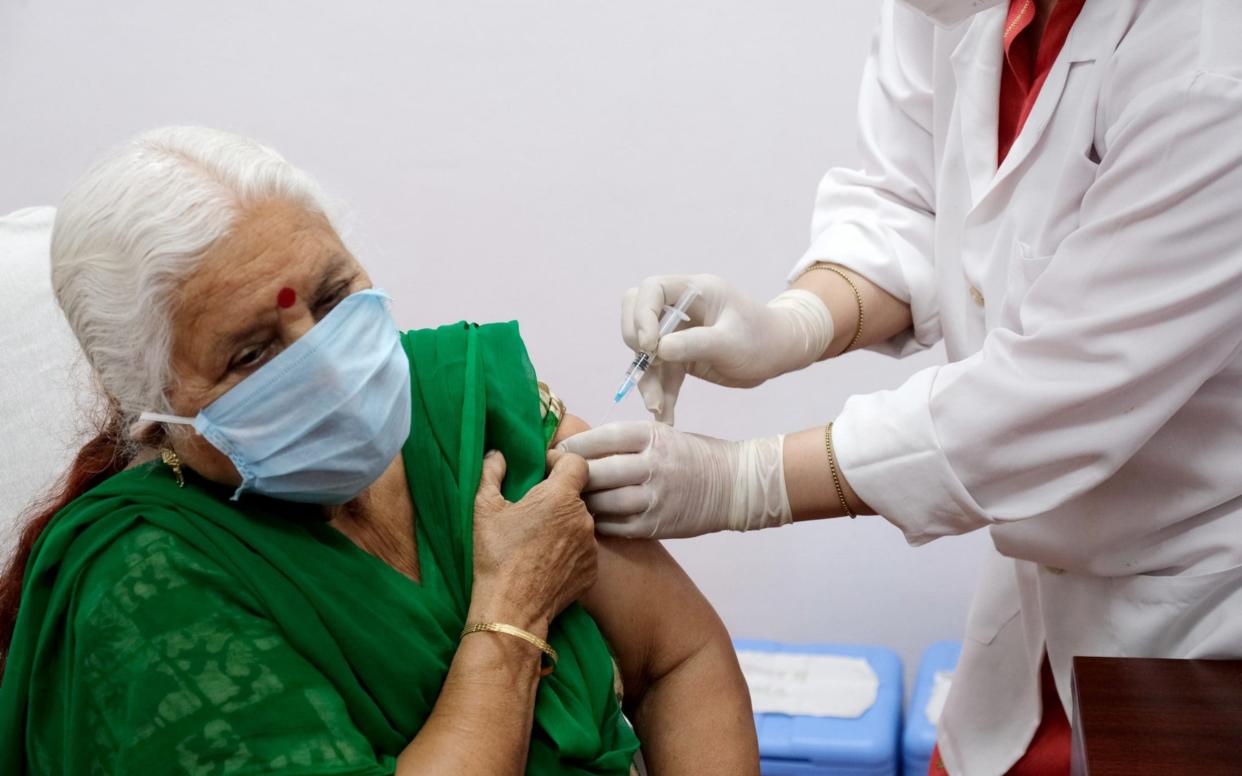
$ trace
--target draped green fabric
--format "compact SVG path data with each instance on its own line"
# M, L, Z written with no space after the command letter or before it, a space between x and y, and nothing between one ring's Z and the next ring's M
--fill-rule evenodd
M433 709L463 627L471 587L473 502L485 449L500 449L509 463L503 493L515 501L544 476L546 439L536 382L515 324L458 325L403 334L412 374L413 420L403 454L415 507L421 582L417 584L359 548L304 506L252 496L230 503L229 491L190 475L182 489L163 465L146 464L114 476L59 513L36 545L27 573L18 624L0 690L0 773L386 774ZM539 685L527 771L532 774L627 774L638 743L615 699L611 655L593 620L576 605L554 621L549 639L561 656L556 671Z

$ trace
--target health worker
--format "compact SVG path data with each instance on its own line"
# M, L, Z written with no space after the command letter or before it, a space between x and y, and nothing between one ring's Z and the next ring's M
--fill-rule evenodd
M948 363L920 371L890 390L851 397L832 423L789 435L735 442L691 435L656 421L602 426L563 444L590 459L589 506L603 535L673 537L781 526L796 520L878 514L915 544L986 528L994 540L969 617L964 650L942 718L933 771L959 775L1067 772L1073 656L1242 657L1242 79L1242 4L1225 0L992 0L888 0L865 70L859 105L861 169L830 169L818 190L810 247L789 273L790 288L765 305L713 276L650 278L624 297L623 336L628 345L658 359L640 384L646 405L668 424L685 374L726 386L747 387L862 347L898 356L944 342ZM683 329L658 338L658 317L691 284L701 292Z

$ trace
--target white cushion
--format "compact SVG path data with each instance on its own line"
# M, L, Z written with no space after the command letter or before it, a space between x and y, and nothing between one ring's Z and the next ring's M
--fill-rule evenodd
M0 218L0 429L4 438L0 445L0 553L7 557L18 518L33 500L44 494L67 469L79 447L91 433L89 424L96 394L91 385L88 366L50 290L49 245L55 209L50 207L25 208Z

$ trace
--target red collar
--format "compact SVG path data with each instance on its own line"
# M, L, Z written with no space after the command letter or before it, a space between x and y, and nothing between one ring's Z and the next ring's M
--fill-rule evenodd
M1037 49L1032 26L1035 18L1036 0L1011 0L1003 34L1004 58L1000 87L998 121L998 165L1004 160L1022 128L1037 98L1043 84L1086 0L1056 0Z

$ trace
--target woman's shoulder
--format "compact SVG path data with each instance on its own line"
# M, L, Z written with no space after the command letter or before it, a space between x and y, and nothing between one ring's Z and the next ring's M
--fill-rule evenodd
M189 544L178 537L167 519L178 515L173 503L195 490L179 486L172 473L156 459L139 462L111 476L78 497L58 512L45 532L48 539L38 551L42 561L56 561L64 570L75 569L80 577L76 583L79 590L98 587L106 581L126 575L136 568L158 562L166 565L199 562ZM179 517L190 519L188 514Z
M77 593L74 597L79 609L91 609L99 599L120 584L134 584L137 593L136 602L152 597L158 587L174 587L182 583L188 574L223 577L223 569L181 535L178 526L191 530L203 502L212 500L196 486L180 486L172 472L157 459L118 472L71 502L55 516L46 531L48 540L37 550L41 563L56 563L63 574L72 570ZM139 583L143 579L159 585Z
M116 529L81 563L71 615L80 636L90 639L91 634L107 642L120 634L132 635L152 630L163 630L173 619L200 618L222 609L233 608L254 609L255 603L227 570L173 530L155 523L138 519Z
M131 773L182 772L168 763L169 752L179 752L186 772L205 772L226 762L246 772L335 773L380 773L371 745L353 725L347 708L329 680L299 652L272 615L225 566L168 527L140 521L129 525L91 557L71 606L65 643L73 646L64 675L71 683L62 690L78 697L73 735L107 771Z
M259 643L263 639L271 640L275 624L233 575L173 531L155 524L139 522L128 527L92 556L78 577L76 589L65 614L65 633L71 635L74 652L74 682L108 707L115 703L105 700L141 688L161 687L160 693L172 698L184 690L170 681L178 670L194 673L214 660L228 660L239 645Z
M88 576L119 576L131 574L137 569L157 566L170 572L181 570L218 571L220 567L170 528L137 518L125 527L116 529L114 535L93 554L88 570Z

